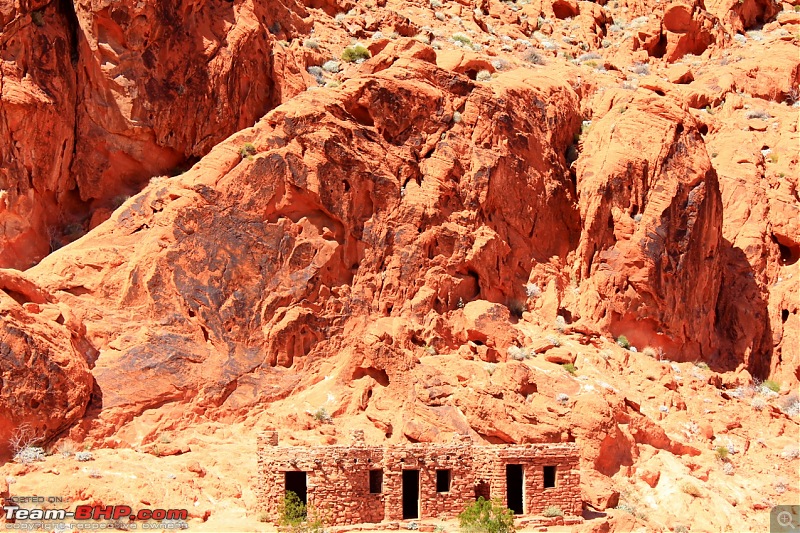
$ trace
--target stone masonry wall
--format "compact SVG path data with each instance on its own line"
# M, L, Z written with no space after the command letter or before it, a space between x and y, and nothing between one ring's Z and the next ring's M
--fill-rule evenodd
M524 514L540 514L547 506L557 506L568 515L580 515L582 506L580 494L580 478L577 446L573 443L559 443L555 444L541 444L498 446L482 446L474 448L475 483L488 482L491 498L498 498L507 506L506 464L521 464L523 469L523 492ZM544 466L556 466L555 488L544 488Z
M285 471L307 472L307 500L309 508L314 508L329 524L349 524L379 522L384 519L384 494L369 494L369 470L382 469L383 449L356 444L351 446L331 446L311 448L303 447L282 447L269 445L267 440L259 439L259 485L257 493L262 507L273 521L277 521L280 506L285 496Z
M474 501L474 489L472 461L472 446L465 442L450 445L420 444L390 446L386 448L384 456L385 476L385 484L386 520L402 520L403 507L402 470L420 470L420 486L419 499L420 517L452 518L458 515L470 502ZM448 492L437 493L436 470L448 470L450 474L450 486Z
M306 472L308 506L315 509L332 525L347 525L403 519L403 470L419 470L419 518L451 518L456 516L480 494L499 499L506 505L506 464L523 464L523 484L524 514L540 514L547 506L556 505L567 515L581 515L581 504L577 446L573 443L488 446L473 446L469 440L457 440L450 444L416 444L373 447L364 445L363 434L356 434L352 446L290 447L278 446L277 432L265 432L258 437L258 485L256 491L260 507L276 523L285 492L285 472ZM381 470L383 474L382 493L370 494L370 470ZM448 470L450 474L449 492L437 492L436 470ZM555 487L544 489L543 466L556 466Z

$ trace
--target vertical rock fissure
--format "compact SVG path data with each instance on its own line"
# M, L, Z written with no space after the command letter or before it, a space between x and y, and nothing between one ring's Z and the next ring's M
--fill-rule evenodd
M59 235L63 235L65 227L75 222L75 198L66 199L71 196L78 197L75 193L71 194L78 186L73 174L73 169L77 156L77 152L79 133L78 124L80 93L78 67L80 57L79 48L80 25L72 0L57 0L55 4L57 13L62 17L67 36L67 44L72 68L70 72L72 85L74 89L73 101L71 102L72 136L71 150L66 146L61 155L63 172L68 176L65 188L57 187L53 193L55 205L59 207L53 219L49 220L47 230L50 242L50 254L65 244ZM88 212L88 205L83 202L78 202L82 205L80 210L79 219L85 218ZM67 213L73 214L72 220L67 220Z
M78 43L80 24L72 0L57 0L57 10L65 19L67 27L69 38L70 59L73 66L77 65L79 57L79 50Z
M78 42L80 27L78 18L72 0L58 0L57 10L64 17L68 33L69 41L70 59L73 67L77 67L79 59L79 46ZM71 175L73 165L77 155L77 148L79 131L78 130L79 102L80 98L79 83L79 78L77 68L73 68L73 81L75 89L75 98L72 106L73 114L73 133L72 152L68 164L67 171Z

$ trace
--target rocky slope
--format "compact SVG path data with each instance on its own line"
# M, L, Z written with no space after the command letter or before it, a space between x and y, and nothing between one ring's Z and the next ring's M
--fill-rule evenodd
M797 501L798 381L798 107L800 14L788 3L524 2L267 3L223 0L164 7L158 2L34 2L0 7L0 158L0 310L0 351L3 357L0 444L27 428L49 447L91 446L107 471L64 493L78 502L152 498L146 487L111 474L116 457L155 473L168 464L209 497L175 494L199 522L255 513L249 474L236 471L224 454L247 455L257 430L277 426L292 443L339 443L345 428L364 427L369 441L437 441L463 431L489 442L578 441L581 445L585 505L609 514L586 521L586 529L765 529L772 504ZM45 463L3 466L19 494L48 485L59 471L82 476L69 462L50 457ZM352 63L334 59L359 39L373 57ZM333 425L314 419L321 408L333 416Z

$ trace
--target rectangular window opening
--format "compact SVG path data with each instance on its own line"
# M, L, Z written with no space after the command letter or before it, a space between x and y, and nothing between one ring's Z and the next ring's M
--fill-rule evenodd
M487 501L491 499L491 494L490 485L487 481L481 480L476 483L474 490L474 496L476 501L482 497Z
M451 471L449 470L436 470L436 491L439 493L445 493L450 491Z
M382 493L383 485L383 470L369 470L369 490L371 494L378 494Z
M552 488L556 486L556 466L544 466L543 468L544 488Z

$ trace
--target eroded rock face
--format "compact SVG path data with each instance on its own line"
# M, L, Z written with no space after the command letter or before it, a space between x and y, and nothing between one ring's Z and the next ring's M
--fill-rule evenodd
M153 2L108 3L93 1L78 1L76 5L79 40L78 82L80 90L77 118L79 139L73 171L83 199L104 198L113 190L163 172L188 158L202 156L231 133L251 125L269 109L280 102L281 94L273 75L271 58L278 38L285 38L307 28L301 17L305 14L299 5L291 3L288 9L280 5L256 3L236 4L224 1L163 3Z
M221 0L201 3L121 2L38 2L3 13L0 34L4 39L2 50L2 159L0 214L0 267L27 268L53 250L83 235L89 229L91 213L98 208L116 208L128 196L140 190L152 176L180 171L182 165L203 155L230 134L251 125L273 106L305 89L303 57L276 44L278 39L292 39L299 31L308 32L307 13L300 4L233 3Z
M131 412L168 400L189 399L199 405L219 405L246 379L280 379L271 367L296 367L332 349L360 316L404 316L411 324L400 337L370 346L371 367L393 374L405 358L402 337L455 350L464 340L452 337L448 315L461 312L458 304L484 298L502 305L521 300L532 261L565 254L576 242L578 220L566 175L564 153L579 122L576 95L569 85L525 71L507 74L492 85L476 85L465 77L442 70L427 61L411 59L371 76L351 81L338 92L310 92L269 113L257 125L222 144L184 176L157 182L126 204L84 241L43 262L35 271L52 292L84 312L89 336L102 352L94 373L102 389L112 391L104 399L104 409ZM107 311L102 321L93 320L87 308L100 297ZM90 248L100 269L85 269L76 276L74 262L85 262ZM242 159L239 148L250 141L258 154ZM271 392L255 392L250 402L263 401ZM146 384L125 376L154 375ZM105 241L118 243L114 248L95 248ZM459 123L452 121L456 110L463 116ZM108 419L118 426L119 415Z
M730 368L736 364L730 354L739 354L753 375L763 377L770 375L782 382L793 382L800 366L798 358L796 333L798 280L794 272L800 253L800 231L798 227L797 172L787 171L793 156L781 161L781 155L792 153L791 145L797 142L798 134L793 124L783 118L781 106L768 107L777 116L773 118L767 108L745 109L743 101L732 97L731 105L712 122L713 131L707 141L719 176L723 201L726 207L723 229L725 263L722 288L717 310L719 335L728 344L722 351ZM756 113L765 118L747 118ZM768 124L770 128L759 129Z
M637 346L658 346L666 348L673 358L688 360L710 357L717 347L714 312L720 286L722 206L716 174L712 168L696 123L686 111L668 100L655 95L629 98L619 93L607 96L604 103L608 111L592 124L577 164L577 182L585 231L577 253L579 277L587 281L581 287L579 302L582 320L602 324L617 335L624 334Z
M183 176L155 180L86 238L48 258L31 272L53 297L74 309L99 357L93 373L105 395L99 424L78 430L100 439L114 434L138 414L166 402L188 403L193 414L240 413L255 404L285 397L304 379L295 371L313 368L337 352L342 376L367 376L347 409L367 410L388 436L394 427L418 441L438 434L434 427L370 411L372 390L407 380L422 347L431 353L456 352L488 364L508 361L508 349L536 342L535 334L514 324L529 308L545 317L568 316L578 329L626 335L635 346L660 348L674 360L715 359L721 346L719 315L731 306L719 292L724 263L729 259L722 236L721 196L699 131L706 128L670 95L611 90L595 104L596 118L582 141L573 186L565 158L581 119L573 86L525 68L499 74L490 85L435 66L431 48L409 40L387 46L340 90L310 91L268 113L262 120L221 144ZM490 387L476 400L451 392L469 425L486 438L504 442L569 437L554 419L532 434L523 424L538 417L533 409L509 422L502 397L517 386ZM631 445L606 416L606 446L624 456ZM543 359L558 363L576 363L576 349L552 347ZM540 299L528 292L532 279L547 291ZM621 464L615 461L597 469L612 475ZM440 394L423 396L441 409ZM576 74L566 68L562 80ZM91 311L101 305L102 318Z
M701 3L695 3L671 2L664 10L662 21L662 37L653 52L663 53L666 60L671 63L676 61L688 54L701 55L713 44L724 39L725 35L714 17L706 11ZM657 50L658 46L663 46L663 50Z
M780 4L766 0L744 0L740 2L736 0L711 0L706 4L709 11L718 17L732 33L741 33L752 28L756 25L766 23L782 10Z
M50 301L47 293L26 278L13 271L0 270L0 350L2 386L0 390L0 456L7 459L14 450L15 436L23 437L21 444L40 446L68 428L83 417L90 399L94 381L88 366L94 352L82 334L86 332L71 313Z
M57 203L69 195L69 190L74 188L69 168L73 161L75 118L74 112L77 94L76 76L71 59L73 49L68 21L64 13L48 5L46 1L6 4L0 10L0 117L0 268L26 268L52 251L48 228L57 222Z
M797 423L783 410L800 375L797 347L797 117L791 105L800 73L796 38L800 20L789 6L771 21L771 7L746 0L727 21L717 6L694 3L534 1L527 4L380 0L373 5L322 1L303 4L96 2L29 3L0 6L3 34L23 39L2 41L2 134L17 142L3 143L2 264L22 266L75 239L27 273L0 271L0 336L8 341L2 438L27 421L43 419L35 431L87 445L196 456L198 444L274 425L288 444L343 443L346 431L358 426L370 441L445 441L460 433L489 443L575 441L580 445L586 503L598 509L649 504L632 498L653 493L679 515L720 530L756 521L775 476L793 469L776 451L796 442ZM725 495L732 483L713 449L728 442L746 452L734 460L737 475L748 475L751 494L734 500ZM207 464L209 476L197 481L218 500L242 490L214 482L221 470ZM374 57L364 63L339 61L343 48L360 39ZM701 481L713 514L676 487L686 479ZM184 175L156 178L139 194L146 177L200 157ZM780 381L784 396L772 399L753 385L766 376ZM675 530L681 523L651 514L645 528ZM36 56L41 34L67 54ZM756 31L730 38L754 6ZM635 527L634 515L611 509L619 527ZM187 505L204 521L215 506L194 507L194 489ZM611 338L624 333L641 353L623 349ZM64 393L49 399L39 393L47 380ZM38 145L65 142L63 151L42 155ZM246 486L238 463L224 473ZM73 394L63 382L80 383Z

